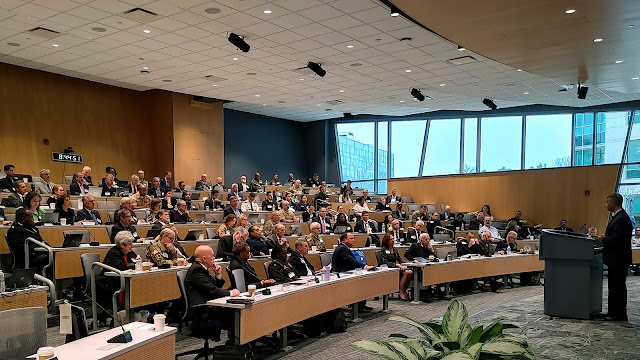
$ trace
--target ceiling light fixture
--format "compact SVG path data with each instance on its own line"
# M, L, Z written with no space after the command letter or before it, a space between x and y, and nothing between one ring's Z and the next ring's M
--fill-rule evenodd
M413 71L410 69L405 70L406 73L409 73Z
M339 90L339 93L344 93L344 90Z
M143 32L148 34L152 31L150 30L147 29L143 30Z
M623 60L619 60L615 61L616 64L620 64L624 62Z
M596 38L592 41L597 42L601 42L604 40L601 38Z
M482 103L488 107L492 110L496 110L497 109L497 105L490 99L486 98L482 100Z
M52 44L53 47L59 47L59 45L57 44Z
M523 95L527 95L530 93L528 92L524 92Z
M19 46L20 46L20 44L16 42L8 42L7 45L16 47Z
M234 33L230 33L228 40L239 49L245 53L249 51L250 49L250 45L246 43L243 37Z
M255 97L260 97L260 95L258 94L256 94Z
M299 78L299 81L304 81L304 78Z
M266 14L271 14L272 12L273 11L266 9L268 10L264 10L263 13Z
M391 15L392 17L396 17L400 15L399 9L395 6L391 6L390 11L391 11Z
M441 83L442 84L438 85L442 87L446 85L445 83Z
M404 100L400 100L400 103L404 103L405 101Z
M349 48L353 48L355 46L351 45L348 45L345 47Z
M515 71L520 72L524 71L523 70L519 68Z
M410 92L413 97L419 101L423 101L425 100L425 96L423 95L419 89L413 88L412 88Z
M214 87L215 87L219 86L216 84L211 85Z
M148 67L145 66L141 68L144 70L148 70Z
M464 51L467 49L463 47L458 45L458 51Z
M632 80L639 80L640 78L639 76L635 76L637 77L632 77Z
M307 67L310 69L319 76L323 78L326 74L326 70L324 70L321 66L321 64L312 62L308 62Z
M232 58L232 60L236 61L240 60L236 57Z
M576 10L574 9L569 9L565 11L565 14L572 14L576 12Z

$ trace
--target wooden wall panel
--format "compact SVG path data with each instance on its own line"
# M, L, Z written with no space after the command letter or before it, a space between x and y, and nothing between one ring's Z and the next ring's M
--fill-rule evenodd
M211 104L194 103L189 95L173 93L173 127L175 148L174 153L175 167L174 178L178 180L183 180L189 184L193 185L199 180L202 173L206 173L213 179L218 176L224 176L224 137L223 102Z
M596 226L603 233L607 223L607 213L604 205L606 196L614 191L619 165L605 165L602 166L532 170L499 173L429 177L415 179L389 180L388 189L397 188L400 195L404 194L412 196L416 203L450 204L455 211L477 211L485 204L490 204L493 216L499 219L508 219L518 209L523 211L523 217L548 227L556 227L561 218L566 218L570 226L576 231L586 222L588 226ZM585 190L590 190L590 196L585 196Z

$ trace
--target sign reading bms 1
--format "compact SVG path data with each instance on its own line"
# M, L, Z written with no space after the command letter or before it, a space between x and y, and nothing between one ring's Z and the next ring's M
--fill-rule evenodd
M82 155L75 154L55 153L56 152L52 153L52 157L53 161L71 162L74 163L82 163L83 161Z

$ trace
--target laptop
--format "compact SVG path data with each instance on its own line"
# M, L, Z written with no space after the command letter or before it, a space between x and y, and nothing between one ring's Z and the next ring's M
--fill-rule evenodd
M334 234L342 234L348 231L352 231L351 226L335 226L334 230Z
M15 289L13 290L21 289L29 287L32 283L35 273L36 275L37 268L32 268L28 269L16 269L6 281L6 289Z
M146 238L154 238L161 234L161 229L150 229L147 231Z
M253 213L249 213L251 214L248 214L248 222L251 224L257 224L259 221L260 214Z
M358 262L365 265L367 264L367 261L363 250L352 250L352 252Z
M190 229L184 239L185 240L198 240L201 235L203 234L203 230L199 229Z
M65 234L64 237L64 241L62 245L63 248L74 247L79 247L84 237L84 234L80 233L71 233L69 234Z
M41 221L44 223L58 223L59 221L59 213L55 213L51 212L52 213L44 213L41 217Z
M127 180L118 180L116 183L116 184L119 188L123 188L128 186L129 184Z
M300 236L301 234L301 225L297 224L299 225L290 225L288 229L285 233L286 236Z
M199 200L202 193L196 192L192 193L191 194L191 199L192 201Z

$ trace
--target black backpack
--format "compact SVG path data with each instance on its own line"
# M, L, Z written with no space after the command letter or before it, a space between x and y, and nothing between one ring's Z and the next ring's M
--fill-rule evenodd
M327 312L323 314L324 316L324 329L329 333L336 333L345 332L347 329L347 324L344 313L341 308L339 308Z

